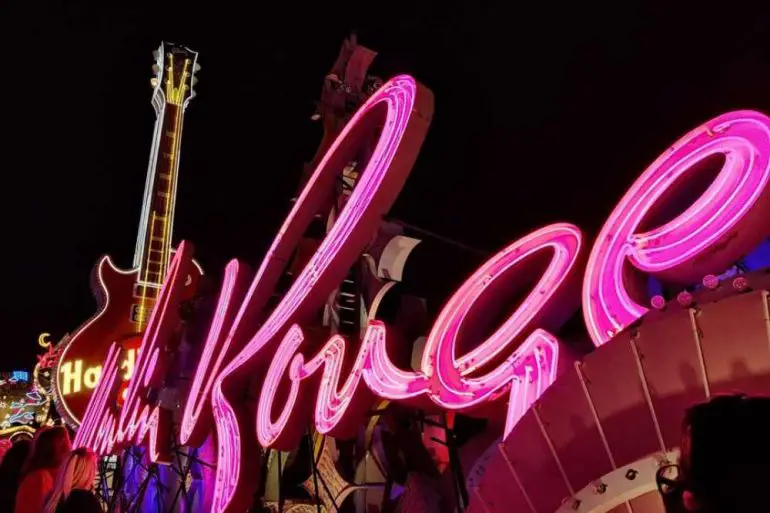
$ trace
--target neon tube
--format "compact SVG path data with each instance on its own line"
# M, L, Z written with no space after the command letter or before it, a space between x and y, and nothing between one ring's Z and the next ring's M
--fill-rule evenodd
M583 308L587 329L595 344L601 345L646 313L648 309L631 297L625 280L624 267L627 261L641 271L660 275L674 281L698 281L708 273L721 271L764 237L764 232L751 227L765 216L770 202L767 186L770 175L770 119L763 114L749 111L736 111L717 117L684 136L647 168L623 197L604 225L591 252L585 275L583 293ZM664 194L700 162L711 155L724 155L725 163L720 173L708 188L693 204L677 217L661 226L638 234L639 227Z

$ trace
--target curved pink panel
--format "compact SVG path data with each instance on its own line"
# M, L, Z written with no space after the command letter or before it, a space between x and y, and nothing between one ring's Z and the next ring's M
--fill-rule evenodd
M641 271L659 275L665 279L688 282L699 282L707 273L720 272L749 251L767 235L766 223L770 202L767 184L770 179L770 118L757 112L737 111L717 117L684 136L644 171L621 200L604 225L591 252L585 276L583 290L583 310L588 331L596 345L601 345L643 315L648 309L633 299L629 291L630 279L624 269L628 261ZM685 178L695 165L712 155L723 155L725 159L723 168L708 189L690 206L674 219L654 229L639 233L639 228L650 212L678 180Z
M410 171L426 132L432 110L432 95L408 76L399 76L386 83L361 107L329 149L309 181L281 229L260 268L234 326L237 331L241 318L272 293L274 283L304 230L323 202L329 186L350 157L351 143L362 129L370 130L374 117L381 113L384 119L379 140L361 178L333 227L279 304L232 362L225 367L212 388L212 405L218 432L219 456L213 511L242 509L250 499L250 486L241 486L241 463L249 460L248 448L241 441L247 430L255 429L260 440L277 440L280 436L268 424L248 423L246 410L235 412L241 407L228 398L227 379L245 372L246 365L260 365L254 356L275 347L292 324L299 323L313 315L344 276L378 226L381 217L395 199ZM260 399L260 409L271 403L273 392L270 387L263 387Z

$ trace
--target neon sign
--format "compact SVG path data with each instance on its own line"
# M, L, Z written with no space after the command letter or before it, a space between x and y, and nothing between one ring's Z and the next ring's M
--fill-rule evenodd
M36 389L30 392L27 392L25 398L18 401L13 401L10 406L12 412L8 418L6 419L9 425L16 423L28 424L33 422L35 418L34 408L44 405L46 401ZM31 411L28 409L34 409Z
M428 128L433 104L431 93L408 76L399 76L388 82L363 105L327 152L288 216L250 285L246 267L234 260L227 267L217 305L183 413L180 442L195 445L215 426L219 457L213 511L243 511L253 498L260 447L291 448L312 421L319 432L344 437L355 428L375 397L408 402L429 408L465 411L508 397L504 436L556 378L560 343L554 334L579 305L583 239L577 227L564 223L547 226L514 242L483 264L447 302L430 331L419 370L403 370L392 357L398 352L398 334L379 321L370 322L354 356L348 354L348 341L337 335L326 341L304 328L357 259L405 182ZM722 115L687 135L641 175L610 216L590 255L583 284L583 305L589 331L597 346L634 321L646 311L634 298L633 283L623 275L627 266L681 280L697 273L717 272L768 234L770 118L752 111ZM179 247L145 334L123 409L116 409L121 349L113 345L75 442L106 454L128 443L148 445L152 460L162 461L168 422L159 406L148 399L162 383L168 353L174 347L182 281L192 261L192 249L186 243ZM267 315L263 312L286 261L361 139L368 138L378 126L382 128L373 155L332 228L278 305ZM683 213L658 228L645 228L657 201L662 203L699 161L716 154L724 155L725 165L710 187ZM490 334L482 329L500 304L514 307ZM539 276L524 299L514 303L511 293L533 276ZM245 404L242 393L255 378L259 385L257 404ZM350 373L343 378L342 362L351 359Z
M583 287L583 308L587 329L595 344L599 346L648 311L632 296L636 285L627 270L629 263L639 270L677 282L697 282L711 272L722 272L738 258L758 245L767 236L762 226L770 217L770 191L767 186L770 175L770 127L766 116L757 112L739 111L719 116L684 136L647 168L631 187L607 220L590 255ZM721 171L708 188L692 205L675 218L660 226L640 231L640 227L663 197L689 176L698 163L713 155L724 156L725 162Z

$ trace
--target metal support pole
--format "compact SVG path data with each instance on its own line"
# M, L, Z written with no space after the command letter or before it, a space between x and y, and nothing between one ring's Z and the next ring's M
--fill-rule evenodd
M312 430L308 428L308 435L307 435L310 452L313 477L316 500L316 505L317 513L321 513L321 504L318 483L318 475L317 470L314 450L314 446L312 434Z
M442 421L444 425L446 441L449 452L450 466L452 470L454 485L453 487L456 493L458 511L462 512L468 507L469 500L467 491L465 487L461 464L457 450L456 439L453 430L450 429L445 414L442 414Z
M114 512L123 486L123 480L121 464L121 458L117 457L116 458L115 468L113 472L112 495L109 502L108 509L109 512Z
M283 513L284 499L282 488L282 479L283 469L282 456L281 451L275 450L278 457L278 485L279 507L279 513Z

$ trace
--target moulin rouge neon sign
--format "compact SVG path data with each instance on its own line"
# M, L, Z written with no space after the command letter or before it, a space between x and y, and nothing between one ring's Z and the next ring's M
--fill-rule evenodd
M406 180L426 134L433 109L432 93L406 75L390 80L361 107L323 158L280 230L252 281L246 266L234 260L227 267L200 361L187 397L179 433L180 443L199 446L214 426L218 449L214 512L243 510L253 497L260 447L292 448L312 420L318 432L340 437L352 434L375 397L463 412L505 397L509 398L504 433L507 437L519 419L556 378L560 343L554 333L579 304L584 239L577 227L564 223L546 226L514 242L483 264L446 303L429 334L419 370L404 370L391 359L398 349L398 336L380 321L370 322L354 356L348 354L348 342L338 335L321 341L315 332L302 330L360 255ZM689 133L644 171L610 216L590 253L582 285L582 304L588 331L597 347L646 313L629 268L684 282L725 268L767 236L770 213L770 118L756 112L742 111L725 114ZM122 409L116 409L122 348L112 346L75 442L107 454L127 444L145 444L153 461L164 461L170 423L166 411L146 399L162 384L175 338L181 290L192 262L192 247L184 242L178 249L145 334ZM325 239L277 306L267 315L264 308L297 242L324 201L338 171L349 161L359 142L378 128L382 127L378 143L354 191ZM684 182L695 165L711 155L724 155L725 165L704 193L679 215L659 226L646 227L653 212ZM493 306L506 299L532 261L545 262L543 274L528 295L491 335L477 336L470 348L463 343ZM243 391L256 376L261 378L256 404L245 403ZM342 376L342 362L352 357L354 364L347 376Z

